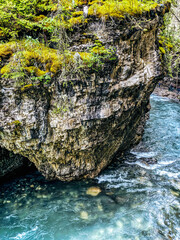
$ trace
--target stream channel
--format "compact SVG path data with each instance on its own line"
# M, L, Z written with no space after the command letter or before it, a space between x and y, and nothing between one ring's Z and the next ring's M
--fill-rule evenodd
M129 153L122 157L117 158L113 163L94 180L85 180L68 183L64 183L59 181L48 182L37 172L32 173L0 185L0 240L9 240L13 239L30 240L141 240L180 240L180 104L174 102L167 99L152 95L150 117L146 124L145 131L142 142ZM102 190L97 196L92 196L87 194L87 189L93 186L98 187Z

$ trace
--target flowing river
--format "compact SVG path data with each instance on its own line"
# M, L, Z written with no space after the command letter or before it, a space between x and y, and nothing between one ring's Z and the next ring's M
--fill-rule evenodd
M180 104L171 101L165 98L161 98L153 95L151 99L152 108L150 113L150 117L146 125L143 141L134 149L123 157L118 159L95 179L66 183L56 181L52 182L48 182L38 173L33 173L4 184L0 186L0 240L22 239L23 240L126 240L180 240ZM87 189L92 186L99 187L102 191L96 196L87 195Z

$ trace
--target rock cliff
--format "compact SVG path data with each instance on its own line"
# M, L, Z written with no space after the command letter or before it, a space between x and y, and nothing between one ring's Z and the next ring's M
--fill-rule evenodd
M1 106L0 113L0 143L1 147L27 158L32 162L43 175L49 179L59 179L65 181L95 176L110 163L117 152L122 153L140 141L149 109L149 98L161 74L160 62L158 53L157 38L158 30L163 20L163 14L169 10L169 4L165 4L141 15L137 18L111 19L105 21L95 17L88 21L84 28L75 28L73 32L69 33L71 51L81 52L88 50L92 41L86 40L95 37L108 49L113 48L114 54L112 59L107 59L101 65L100 69L84 69L82 79L78 76L69 76L66 81L61 79L61 75L54 77L50 84L45 85L41 84L31 85L21 88L16 87L14 79L1 78L0 91L1 89L0 102ZM78 60L80 54L75 56Z
M180 57L179 59L180 51L180 14L178 1L174 1L177 3L172 4L171 9L171 10L165 17L164 27L161 31L160 35L160 39L159 43L160 43L161 56L163 68L164 78L159 82L158 86L155 90L155 93L161 96L168 97L177 101L180 101Z

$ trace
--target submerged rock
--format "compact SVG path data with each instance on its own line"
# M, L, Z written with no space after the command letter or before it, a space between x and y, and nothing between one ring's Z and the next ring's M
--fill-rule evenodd
M88 188L88 190L86 192L87 195L96 196L101 192L101 189L98 187L92 187Z
M88 213L85 211L81 211L80 216L81 219L86 220L88 219Z
M115 198L115 202L119 204L123 204L122 205L126 203L127 201L127 199L122 197L116 196Z
M109 21L104 22L100 19L90 20L83 28L71 33L71 50L78 52L89 50L89 43L82 43L82 37L93 36L99 40L107 49L113 49L114 57L105 59L99 69L89 68L83 70L83 77L78 75L71 75L65 80L58 76L51 81L47 87L42 84L32 86L32 84L20 89L16 87L15 79L1 79L0 92L0 101L1 105L0 114L0 146L28 158L46 178L67 181L83 178L93 178L110 163L117 152L122 153L140 141L150 107L149 98L161 74L157 42L158 29L162 23L163 13L170 7L165 5L152 16L146 14L139 19L138 25L129 19ZM99 57L98 52L95 57Z

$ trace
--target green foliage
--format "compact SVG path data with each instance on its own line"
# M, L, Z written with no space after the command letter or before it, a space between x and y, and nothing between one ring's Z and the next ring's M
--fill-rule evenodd
M161 31L161 33L159 37L159 42L160 46L159 48L162 54L161 53L161 58L165 75L168 76L173 79L175 77L176 79L179 71L180 60L179 56L180 48L180 41L179 37L180 33L180 24L179 26L177 22L176 28L175 30L173 10L171 10L170 13L165 16L164 19L165 22L164 27Z
M54 32L55 28L58 26L63 26L67 28L71 28L74 25L82 23L82 12L77 12L75 15L75 7L77 4L73 5L71 0L30 0L32 1L26 0L1 0L0 11L1 20L0 23L0 39L4 40L5 39L14 38L12 39L18 38L22 38L26 36L26 35L39 36L46 42L50 34ZM75 1L76 3L79 1ZM59 14L55 14L58 12Z
M89 53L85 52L79 52L80 55L82 60L82 65L79 66L79 68L83 68L86 67L93 70L97 71L102 70L102 68L105 62L110 61L114 61L116 60L115 49L111 48L112 49L106 49L104 45L103 47L101 43L96 43L96 45L90 49Z
M66 106L57 106L57 104L56 104L53 110L54 115L55 114L58 114L65 115L63 114L69 110Z
M44 84L46 84L50 83L51 79L51 76L49 75L45 75L47 74L37 77L32 77L31 80L33 80L37 82L37 81L40 82L38 81L42 82L43 80Z
M0 11L1 16L0 29L0 36L3 37L11 37L15 38L16 37L21 33L26 33L32 30L36 31L40 28L44 28L46 26L45 24L47 19L48 18L43 15L51 12L51 10L53 6L53 2L48 0L35 0L31 1L27 0L1 0ZM37 16L42 16L38 20Z

